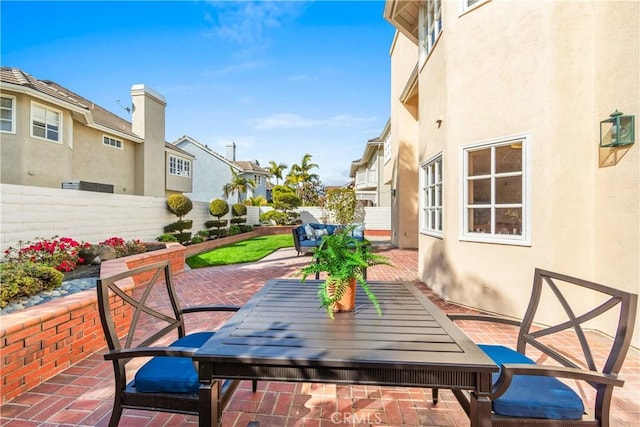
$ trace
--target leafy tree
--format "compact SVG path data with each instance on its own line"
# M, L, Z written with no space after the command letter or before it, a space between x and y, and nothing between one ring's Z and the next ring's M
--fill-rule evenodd
M293 188L281 185L273 186L273 207L275 210L283 212L286 216L287 222L291 223L300 215L294 210L301 205L301 201Z
M249 189L254 190L257 185L254 180L245 178L238 172L234 168L230 168L232 176L231 181L223 186L223 192L225 197L228 198L234 194L238 194L238 199L241 200L243 195L247 193Z
M289 167L286 164L282 163L277 164L274 160L269 161L269 166L265 169L269 174L269 179L273 177L276 179L276 185L279 185L279 181L283 179L283 171Z
M340 189L333 189L328 192L325 204L326 208L332 212L336 220L340 224L348 224L352 223L355 216L356 204L355 190L348 188L342 188Z
M323 204L321 202L325 195L326 190L324 185L319 181L310 181L302 184L298 192L300 195L303 205L308 206L319 206Z

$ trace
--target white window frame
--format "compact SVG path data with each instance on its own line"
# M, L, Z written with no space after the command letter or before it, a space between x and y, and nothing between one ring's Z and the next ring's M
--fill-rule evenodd
M444 197L443 152L440 152L421 164L420 179L420 206L421 210L420 217L420 225L421 233L439 238L443 238L444 222L444 206L442 198ZM436 219L435 224L431 222L431 212L440 210L440 216L436 215ZM433 199L431 196L435 191L435 204L430 203ZM430 177L434 175L439 177L432 181ZM436 174L430 174L431 169L435 169ZM436 190L440 187L440 193Z
M10 109L11 115L10 119L5 120L8 122L10 121L11 126L11 130L4 130L0 129L0 133L16 134L16 97L11 95L6 95L2 94L1 98L11 100L11 107Z
M123 141L119 139L117 139L105 134L103 134L102 139L103 145L109 147L118 149L123 150ZM108 140L108 142L106 141L104 140Z
M430 54L433 50L442 33L442 0L429 0L421 2L419 10L419 23L418 27L419 47L419 62L421 67L425 63Z
M384 140L384 163L385 165L391 160L392 156L391 136L391 132L389 131L386 136Z
M169 174L186 178L191 178L191 161L178 156L170 155L169 158Z
M32 101L30 111L30 136L33 138L55 143L62 144L62 136L64 135L63 120L63 112ZM33 131L34 127L34 108L39 108L45 110L45 137L35 135ZM49 122L47 116L48 112L52 113L56 113L58 116L58 127L57 131L58 139L54 140L54 139L47 138L47 127L49 126Z
M481 5L491 0L475 0L475 2L471 3L474 0L460 0L460 14L463 14L475 9Z
M462 165L460 172L460 206L462 210L460 215L459 236L460 240L465 241L490 243L525 246L531 246L532 214L531 185L532 181L531 154L532 148L531 135L526 133L470 144L460 147L460 165ZM522 212L522 230L520 235L500 234L495 233L495 208L511 207L513 205L498 205L494 204L495 190L495 177L514 176L514 173L496 174L493 157L496 147L511 144L519 144L522 143L522 202L521 206ZM491 233L468 232L469 215L468 190L468 152L492 147L491 175L491 204L482 206L491 207L491 223L492 229Z

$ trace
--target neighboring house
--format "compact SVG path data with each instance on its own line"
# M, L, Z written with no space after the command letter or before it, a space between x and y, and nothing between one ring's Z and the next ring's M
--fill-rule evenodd
M231 168L245 178L256 181L256 188L248 194L235 194L229 197L228 202L235 203L248 197L259 196L267 198L267 182L268 174L257 162L241 161L236 161L236 143L226 146L226 157L214 151L207 146L188 136L184 135L171 144L195 156L198 167L193 177L193 191L187 195L193 200L208 202L215 199L224 198L223 187L232 180Z
M0 181L8 184L85 190L162 197L172 193L191 190L192 155L165 144L165 97L143 85L134 85L131 89L133 119L129 122L75 93L51 81L38 79L16 68L2 67L0 71L1 110L0 143L1 166Z
M384 176L384 141L389 138L390 121L388 121L381 135L374 139L369 140L366 145L363 154L361 158L352 162L350 170L350 177L354 179L354 188L357 200L366 205L371 206L385 207L390 206L391 200L391 187L389 183L385 183Z
M396 194L392 207L394 243L415 239L419 248L419 278L447 300L507 315L520 316L525 312L535 266L556 271L637 293L640 280L640 144L617 147L600 147L600 125L615 109L636 117L640 114L640 2L586 2L414 1L386 0L384 16L397 30L391 50L391 135L385 174ZM555 309L548 313L549 322L557 322ZM636 326L636 346L640 327Z

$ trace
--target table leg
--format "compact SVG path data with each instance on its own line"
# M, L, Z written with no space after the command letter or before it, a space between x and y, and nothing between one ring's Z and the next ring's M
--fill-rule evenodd
M480 396L475 392L470 392L470 414L471 427L492 427L492 422L491 416L492 402L488 395L489 394Z
M470 408L469 415L471 423L471 427L492 427L492 402L490 398L491 386L491 373L486 374L478 374L478 390L470 391Z
M221 381L217 380L213 380L206 382L201 381L199 391L199 427L212 427L221 426L222 411L221 400Z

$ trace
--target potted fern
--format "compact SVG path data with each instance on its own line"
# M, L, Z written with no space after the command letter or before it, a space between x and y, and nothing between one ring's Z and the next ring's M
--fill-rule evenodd
M330 318L334 319L334 312L351 311L355 309L355 297L356 283L360 285L376 308L378 315L382 314L379 303L374 293L370 290L364 277L365 269L370 266L383 264L391 265L390 260L386 257L372 252L367 242L360 241L352 236L353 227L348 227L331 235L322 235L322 242L312 255L313 262L301 269L299 273L302 277L303 284L309 275L322 272L326 272L326 280L319 285L318 294L321 306L325 308Z

